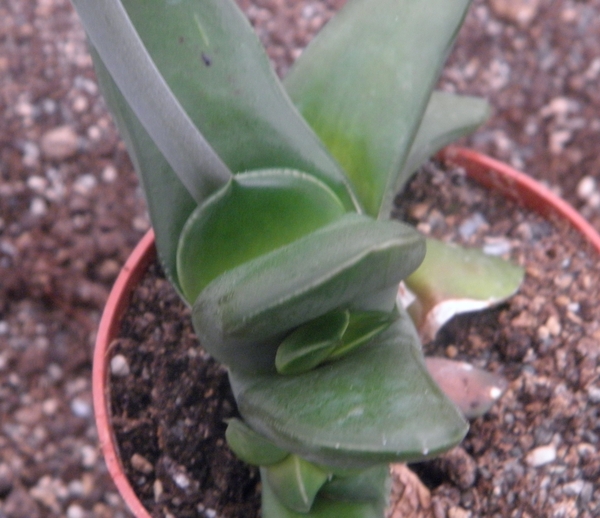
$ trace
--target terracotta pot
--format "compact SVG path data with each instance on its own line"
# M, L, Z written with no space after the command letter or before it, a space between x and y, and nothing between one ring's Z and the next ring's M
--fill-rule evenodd
M134 515L138 518L152 518L137 497L126 476L120 459L110 421L108 388L106 382L108 377L110 344L117 337L121 318L128 304L131 293L156 255L153 232L149 231L140 242L131 254L117 279L108 299L100 324L93 361L93 396L95 416L101 448L111 475L119 492ZM469 177L486 187L516 201L523 206L548 218L558 218L568 221L600 254L600 234L569 205L533 179L502 163L474 151L451 147L440 153L440 157L448 164L463 167Z

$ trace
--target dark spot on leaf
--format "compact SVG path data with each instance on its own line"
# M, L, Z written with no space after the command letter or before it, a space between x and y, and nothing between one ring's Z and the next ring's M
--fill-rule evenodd
M178 39L178 42L181 44L183 44L185 40L186 39L182 36L181 35Z
M212 64L212 60L211 59L208 55L203 52L202 52L201 56L204 63L207 67L211 65Z

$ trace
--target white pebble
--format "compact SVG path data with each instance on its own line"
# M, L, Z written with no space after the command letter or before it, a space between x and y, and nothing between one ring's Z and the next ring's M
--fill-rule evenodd
M57 160L63 160L71 157L76 154L79 148L79 138L75 131L69 126L64 125L50 130L43 135L41 139L41 148L43 153L46 158Z
M75 398L71 403L71 410L73 414L77 417L86 418L90 417L92 413L92 409L89 403L79 398Z
M40 155L40 150L38 146L32 142L26 142L23 146L23 164L27 167L33 167L37 165Z
M97 462L98 458L98 454L96 448L89 445L85 445L81 447L80 451L82 458L82 465L86 468L90 468L94 467Z
M563 491L565 495L572 496L578 496L582 491L584 487L584 480L576 480L569 483L563 485Z
M77 504L73 504L68 507L67 512L67 518L84 518L85 514L85 513L84 509L79 505Z
M83 195L90 193L94 188L97 184L97 181L94 175L90 174L84 174L76 179L73 187L76 192Z
M126 358L122 354L117 354L111 359L110 366L111 372L114 376L123 377L129 375L130 371L128 362Z
M30 211L33 216L42 216L46 214L48 209L47 204L45 200L39 197L36 197L31 200L30 207Z
M114 182L117 178L118 175L117 170L114 166L110 165L104 168L101 174L102 180L106 183L110 183Z
M177 474L173 475L173 479L176 485L182 489L188 489L190 485L190 481L188 477L183 473L175 473Z
M47 416L51 416L55 414L59 407L59 403L57 399L53 398L52 398L45 400L42 404L42 412Z
M468 239L483 227L487 225L486 221L482 214L477 212L467 219L460 225L458 230L460 234L463 239Z
M580 199L587 200L596 192L596 182L594 178L590 176L584 176L579 182L576 189L577 193Z
M592 386L591 386L587 388L587 390L588 396L591 402L594 403L600 403L600 387Z
M499 237L500 238L489 238L485 240L485 244L483 245L482 250L485 254L495 256L501 256L509 253L512 247L510 242L508 239Z
M553 462L556 458L556 449L554 445L550 444L551 445L540 446L529 452L526 458L526 462L533 467L537 467Z
M42 176L38 176L34 175L35 176L30 176L27 180L27 186L31 189L37 193L43 193L46 188L47 188L48 184L48 180Z

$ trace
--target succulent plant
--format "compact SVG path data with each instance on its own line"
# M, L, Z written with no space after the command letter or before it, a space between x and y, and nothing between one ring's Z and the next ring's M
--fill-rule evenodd
M418 298L411 311L419 324L439 301L458 295L496 301L513 293L523 273L510 264L425 239L411 226L389 218L395 196L422 162L446 144L476 128L487 117L487 104L479 99L432 91L468 7L469 0L350 0L302 54L281 83L247 20L232 0L72 0L87 32L100 86L128 148L145 192L162 266L174 287L191 309L194 328L203 346L227 368L241 418L230 421L226 438L239 458L261 467L264 517L382 517L387 501L390 462L423 460L458 445L468 429L466 420L428 373L415 323L397 300L398 283L405 281ZM482 264L482 272L470 285L459 266L468 255L470 264ZM430 274L442 264L454 271L457 288L443 275Z

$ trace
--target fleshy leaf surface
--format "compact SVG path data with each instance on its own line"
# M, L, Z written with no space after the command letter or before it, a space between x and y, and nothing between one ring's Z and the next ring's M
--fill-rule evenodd
M277 372L281 374L296 374L310 370L324 361L341 341L350 320L349 311L342 311L338 310L326 314L302 325L296 329L282 341L277 350L275 361Z
M331 187L347 208L355 208L342 171L304 120L300 117L275 74L262 45L256 36L246 17L232 0L182 0L175 2L160 0L122 0L127 12L154 62L170 87L206 139L231 170L236 173L257 169L286 168L301 170L317 177Z
M266 473L266 479L280 502L290 509L302 513L307 513L311 508L318 492L329 477L328 473L315 465L295 455L290 455L280 462L262 469L262 473Z
M447 145L461 137L466 136L487 120L490 111L488 103L484 99L468 96L461 96L445 92L436 91L433 92L406 161L396 180L394 192L400 191L411 176L428 158ZM382 214L390 214L391 207L382 207Z
M262 514L263 518L375 518L381 518L384 512L385 506L379 502L359 503L333 500L321 497L318 494L312 509L307 513L300 513L292 510L283 505L274 492L269 483L265 470L261 468L261 478L263 482L262 489Z
M220 274L261 255L283 246L340 218L345 212L343 205L330 188L315 178L299 171L275 169L249 172L237 175L222 189L195 210L183 229L177 254L177 271L184 292L191 304L203 288Z
M281 447L318 464L342 468L364 468L385 462L421 460L442 452L457 444L467 431L467 425L454 405L446 397L427 372L416 332L409 317L403 312L399 320L369 343L341 359L296 376L258 375L230 372L230 379L240 412L251 427Z
M478 249L466 248L432 239L427 239L427 251L425 259L418 269L405 280L406 285L416 297L416 301L408 308L417 326L424 341L431 340L438 329L457 313L478 310L498 304L515 293L523 280L524 272L523 268L498 257L487 255Z
M367 213L375 217L388 217L389 211L382 213L382 207L389 207L388 198L394 198L393 190L408 154L439 73L469 5L468 0L350 0L317 36L298 59L283 83L297 107L347 173L355 190Z
M227 421L226 439L229 446L238 458L247 463L257 466L266 466L280 462L287 457L290 453L276 446L269 440L257 433L249 427L241 419L233 418Z
M247 262L220 275L203 290L195 301L192 312L194 327L200 341L215 358L229 366L241 370L260 371L273 370L276 349L284 335L297 326L338 308L353 309L353 305L360 306L361 300L396 285L419 265L424 253L424 243L421 236L411 227L395 221L378 221L356 214L345 214L341 219L285 246ZM390 293L387 310L392 312L395 302L395 287Z
M389 497L389 466L385 464L365 470L362 470L358 473L346 477L335 476L323 486L320 495L336 500L340 500L352 502L380 502L385 506Z
M344 333L341 341L329 355L328 360L335 360L351 352L362 345L366 343L378 334L382 332L394 322L399 317L396 311L387 312L375 311L352 311L349 316L349 320L347 328Z

